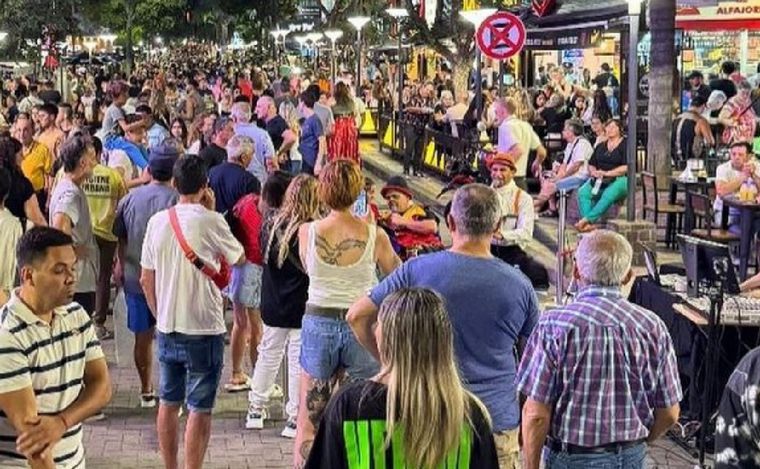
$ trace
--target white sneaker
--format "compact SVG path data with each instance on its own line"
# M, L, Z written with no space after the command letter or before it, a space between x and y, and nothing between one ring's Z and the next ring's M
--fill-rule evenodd
M150 393L140 395L140 408L155 408L157 405L158 397L152 392Z
M264 423L267 418L267 414L266 409L250 407L247 414L245 428L248 429L264 429Z
M277 400L278 399L282 399L284 395L282 388L277 384L274 384L270 390L269 393L269 398Z
M86 424L87 423L91 423L101 421L106 419L106 417L104 413L103 412L99 412L85 419Z
M281 436L286 438L293 439L296 437L296 430L297 428L295 420L289 418L284 428L281 433Z

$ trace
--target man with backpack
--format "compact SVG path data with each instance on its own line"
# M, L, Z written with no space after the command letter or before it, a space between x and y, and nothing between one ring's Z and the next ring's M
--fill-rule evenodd
M677 163L686 161L690 159L700 158L704 157L706 148L715 146L715 140L709 123L703 115L706 105L706 100L701 96L697 95L691 101L689 108L677 117L674 122L672 137L673 156Z

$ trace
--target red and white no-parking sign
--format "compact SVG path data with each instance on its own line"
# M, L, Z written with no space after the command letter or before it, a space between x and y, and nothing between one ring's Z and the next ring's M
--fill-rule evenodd
M502 60L513 56L520 52L524 45L526 37L526 31L523 23L520 18L513 14L506 12L498 12L490 16L481 24L476 33L476 41L479 48L484 55L496 60Z

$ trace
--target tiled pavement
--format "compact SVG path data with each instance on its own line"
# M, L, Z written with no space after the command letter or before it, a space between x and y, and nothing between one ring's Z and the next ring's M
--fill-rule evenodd
M113 400L105 410L107 418L102 421L85 425L84 443L87 454L87 468L105 469L162 468L155 428L155 409L139 409L139 384L131 356L132 336L125 327L123 314L116 308L116 340L108 341L104 344L114 388ZM292 441L279 436L284 420L269 422L263 431L245 430L244 423L247 400L246 394L230 394L220 390L212 427L212 435L204 467L213 469L268 468L290 468L292 459ZM662 439L650 448L648 466L654 468L693 468L696 460L668 440ZM373 141L362 140L362 152L376 159L381 158ZM422 182L435 190L435 181L428 178ZM228 378L230 370L226 367L222 381ZM275 414L282 405L278 402L274 406ZM227 353L225 362L229 363ZM184 425L185 417L180 420Z

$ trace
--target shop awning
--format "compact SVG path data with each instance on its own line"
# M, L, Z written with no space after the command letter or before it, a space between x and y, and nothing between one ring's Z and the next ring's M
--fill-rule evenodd
M574 27L580 23L587 23L599 21L606 21L622 19L627 22L628 7L627 0L609 0L605 1L595 0L559 0L557 8L553 13L543 17L539 17L531 16L525 21L527 29L533 29L555 27Z
M742 1L723 1L717 2L713 5L695 6L689 6L679 3L676 15L676 28L695 31L712 31L721 30L728 31L746 29L760 29L760 0L744 0Z
M608 21L599 21L578 24L571 26L532 28L527 30L525 49L534 50L550 50L579 49L593 47L597 45L601 39L604 32L608 26Z

